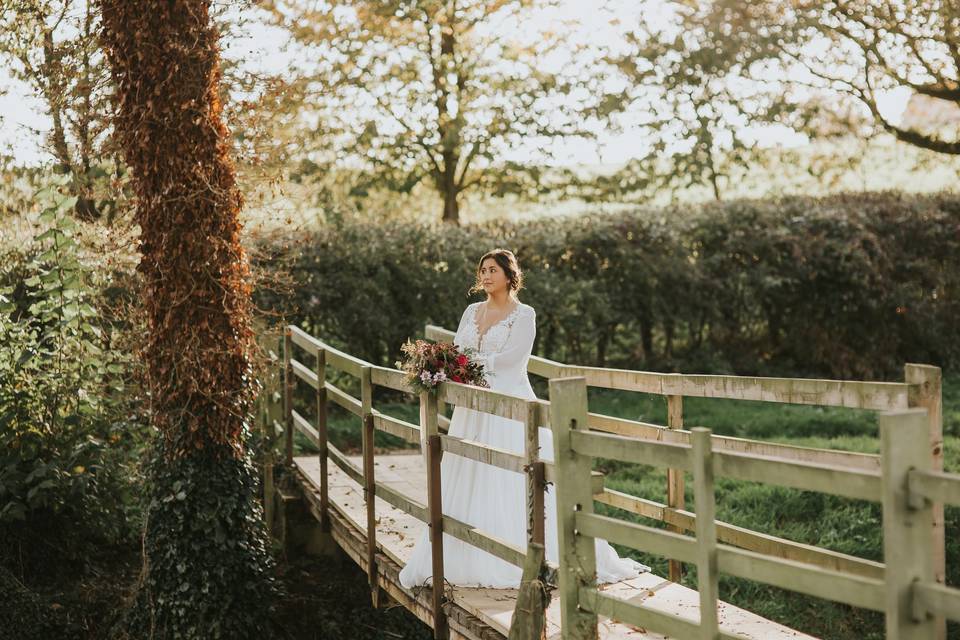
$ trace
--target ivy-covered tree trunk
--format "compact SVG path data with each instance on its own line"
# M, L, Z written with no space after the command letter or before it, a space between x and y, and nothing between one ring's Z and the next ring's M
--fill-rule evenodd
M210 0L99 0L103 24L102 38L116 85L115 129L133 177L141 236L139 271L144 279L148 332L143 347L157 441L148 466L143 569L135 605L126 619L126 635L138 638L264 638L275 589L261 509L256 499L257 479L244 444L256 388L252 372L251 286L247 259L241 247L239 213L242 205L218 97L220 78L218 32L210 17Z

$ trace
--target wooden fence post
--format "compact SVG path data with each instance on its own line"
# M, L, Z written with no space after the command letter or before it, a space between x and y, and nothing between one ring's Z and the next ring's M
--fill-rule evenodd
M937 634L935 620L923 614L916 615L913 608L913 586L916 581L934 581L934 560L929 550L933 511L931 503L913 505L909 504L907 488L908 473L911 469L928 470L932 467L927 443L928 419L926 409L908 409L880 414L883 502L883 531L886 597L886 638L893 640L933 640Z
M593 513L593 501L591 477L592 458L575 452L572 447L570 433L576 429L586 430L588 423L587 389L585 377L549 379L550 421L553 434L556 476L558 535L560 568L558 578L561 609L561 627L564 640L595 640L598 634L596 614L582 609L579 603L580 587L596 588L596 555L594 538L577 532L576 512Z
M442 452L438 427L438 400L435 394L423 390L420 394L420 418L421 438L426 448L427 498L429 517L428 528L432 554L432 582L431 591L433 615L433 631L435 640L445 640L448 636L447 618L443 608L444 598L443 533L442 512L441 469L440 465Z
M283 350L283 397L285 448L285 461L288 466L292 466L293 462L294 436L293 413L293 369L291 364L293 343L291 330L288 325L284 327Z
M667 505L675 510L685 510L685 484L684 471L680 469L667 469ZM670 429L683 429L683 396L677 395L666 395L667 405L667 424ZM683 573L683 564L678 560L669 558L668 565L669 579L674 582L680 583ZM669 524L666 529L679 533L683 533L682 528Z
M942 375L941 369L935 366L909 363L904 366L905 383L920 385L917 394L909 394L909 406L927 409L928 443L928 454L931 458L931 470L943 471ZM932 530L931 551L933 562L934 580L944 585L946 580L945 531L944 508L943 503L934 503L932 509ZM942 616L936 616L935 623L937 640L946 640L946 619Z
M718 609L717 535L716 531L714 479L711 437L711 429L696 427L691 430L696 518L695 524L697 547L697 577L700 605L699 637L708 640L714 640L719 637L718 618Z
M328 416L326 380L326 350L319 347L316 354L317 364L318 387L316 394L316 417L319 445L319 460L321 480L320 494L321 532L330 532L329 507L328 449Z
M269 535L274 535L274 525L276 492L274 477L276 434L274 423L277 419L280 372L279 367L281 341L278 336L276 340L271 339L266 344L267 355L270 360L261 396L262 406L262 433L264 440L264 478L263 493L264 515ZM276 361L271 355L276 356Z
M382 600L378 576L378 567L376 561L377 546L376 532L375 485L374 456L374 426L372 410L372 393L371 368L363 365L360 369L361 397L362 447L364 485L364 496L366 509L367 527L367 565L368 581L371 592L371 602L375 608L380 606Z
M544 489L545 469L539 455L539 432L538 418L540 414L539 405L535 402L529 402L527 406L527 415L524 423L525 431L525 445L527 496L526 506L527 510L527 543L545 545L544 520L545 515L544 502Z

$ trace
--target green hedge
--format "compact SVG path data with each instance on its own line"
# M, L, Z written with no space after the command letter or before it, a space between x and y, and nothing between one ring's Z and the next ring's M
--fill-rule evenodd
M465 305L483 294L468 295L476 260L488 249L502 245L516 252L528 279L520 298L538 309L537 354L572 363L672 371L878 379L901 377L903 362L925 362L953 368L960 357L960 303L960 196L945 193L927 196L882 192L715 203L696 209L645 209L624 213L462 227L347 223L259 247L262 268L289 269L292 287L284 294L260 291L260 301L317 334L375 363L391 365L406 337L421 335L426 321L454 329Z

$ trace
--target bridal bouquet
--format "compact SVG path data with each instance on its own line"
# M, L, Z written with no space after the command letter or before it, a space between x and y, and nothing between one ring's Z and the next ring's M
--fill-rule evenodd
M484 387L489 386L484 377L484 364L471 358L474 350L469 348L462 351L454 344L443 342L433 343L419 339L415 341L408 340L401 348L405 358L396 362L396 366L407 374L407 381L410 386L418 391L428 391L435 392L437 385L445 381L450 381Z

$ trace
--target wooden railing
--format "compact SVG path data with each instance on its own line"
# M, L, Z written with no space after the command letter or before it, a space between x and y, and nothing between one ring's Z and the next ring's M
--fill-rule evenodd
M563 555L553 571L561 584L565 639L585 622L593 625L599 613L684 637L699 637L715 628L717 570L888 613L888 628L898 628L907 610L911 635L890 636L934 638L925 629L941 629L943 616L957 619L958 592L941 584L936 543L943 540L942 503L958 503L958 476L942 472L939 368L907 364L907 383L892 383L666 374L570 366L531 356L529 372L550 378L550 401L532 400L451 382L441 384L438 395L420 394L420 426L383 414L372 407L374 385L410 393L402 372L365 362L290 326L271 352L283 375L279 393L268 378L261 417L267 444L264 490L271 497L274 443L283 434L285 461L292 464L295 431L301 432L321 452L321 525L329 528L327 466L329 460L364 488L367 508L367 568L373 600L378 601L374 495L430 526L433 555L433 585L443 585L442 531L520 567L536 556L441 513L439 456L445 451L527 475L528 550L544 543L543 486L548 481L557 485ZM714 474L884 502L884 528L902 529L909 517L911 540L916 544L907 559L898 549L885 549L900 573L909 562L918 581L895 605L889 592L902 588L899 575L891 577L882 564L717 522L713 513L712 480ZM706 429L683 430L682 399L683 395L853 407L881 411L884 453L880 456L713 436ZM677 562L697 563L705 614L698 629L671 616L669 621L589 589L587 543L597 536L664 555ZM422 446L428 465L426 506L375 479L373 460L373 434L378 429ZM527 430L524 456L446 435L441 401L521 421ZM604 488L590 467L593 456L642 462L670 470L666 505ZM587 412L586 386L656 393L667 397L669 421L666 427ZM362 469L326 439L328 401L362 418ZM909 423L912 452L922 449L924 462L909 472L900 469L888 441L902 436L889 424ZM591 514L594 500L669 524L675 530L665 531ZM538 426L554 428L557 468L536 457ZM313 422L293 408L293 388L300 381L316 392ZM327 381L328 365L359 380L361 398L355 398ZM693 472L698 516L682 507L683 472ZM446 631L441 589L432 589L434 628L438 638ZM453 333L428 325L427 338L450 340ZM295 357L295 349L315 359L312 367ZM900 473L910 491L897 493ZM930 555L930 530L934 530L934 555ZM917 439L918 424L926 437ZM681 534L694 530L696 539Z
M544 546L544 493L546 482L553 479L552 469L539 460L538 426L546 424L542 401L522 398L478 387L449 382L440 385L437 395L420 392L420 426L375 411L372 401L375 385L413 394L400 370L377 366L335 349L293 325L286 327L280 350L268 348L268 354L278 363L283 375L282 404L270 392L262 418L268 438L274 438L278 431L284 434L286 464L293 465L294 433L298 432L319 449L321 526L329 531L328 462L332 463L363 487L367 520L367 571L374 607L382 598L378 584L375 496L429 525L432 554L432 603L434 635L438 638L446 637L447 624L443 606L443 532L524 569L530 561L542 562L543 554L536 555L463 522L442 513L440 459L444 451L526 475L527 545ZM427 474L427 505L419 502L376 480L374 462L374 433L377 429L420 445L425 455ZM440 432L439 402L444 402L519 421L525 426L525 444L523 456ZM328 400L362 419L362 469L358 467L329 440L327 434L327 406ZM300 381L315 391L316 398L313 422L293 407L294 385ZM325 379L328 365L360 380L360 398L354 398ZM264 481L265 491L273 491L272 457L265 466L270 477ZM314 368L295 356L295 349L315 359ZM546 566L543 571L555 577L556 567ZM272 450L272 439L265 448ZM282 419L275 414L280 407ZM588 481L596 483L595 474Z
M904 382L875 382L720 375L698 375L638 371L569 365L531 355L528 364L528 372L548 379L583 376L588 387L639 392L663 396L667 404L667 425L658 425L594 413L588 413L589 429L667 443L690 444L692 432L684 429L683 397L694 397L842 407L880 412L917 407L926 409L928 430L926 441L933 471L943 471L942 388L941 370L937 367L919 364L905 364ZM875 577L882 577L882 564L751 531L718 521L718 534L721 540L749 550ZM805 447L712 435L712 450L757 454L792 461L879 472L881 461L879 455ZM610 490L597 497L599 501L667 524L668 529L678 533L694 530L694 515L684 508L684 475L680 469L667 467L666 503L640 499ZM928 549L931 554L936 582L946 583L943 503L935 501ZM442 327L427 324L425 331L427 339L453 341L454 333ZM682 563L671 559L669 570L670 580L679 581L682 575ZM944 638L945 628L942 619L938 624L938 638Z
M564 639L583 640L596 638L597 615L604 615L677 638L722 638L737 637L720 631L717 618L718 576L720 572L859 607L885 612L888 638L929 640L936 636L936 618L960 619L960 590L936 582L929 547L934 502L960 505L960 475L933 470L926 444L928 417L926 409L901 409L881 414L881 471L875 472L716 449L709 428L693 428L687 444L645 440L591 431L587 410L587 385L584 377L550 379L551 415L558 469L557 502L561 556L560 593ZM879 577L779 558L719 543L715 514L714 478L720 476L882 502L885 570ZM594 496L582 488L596 457L693 472L696 515L694 520L695 538L593 513ZM596 589L594 541L596 537L696 565L701 614L698 621L690 621L606 595Z

